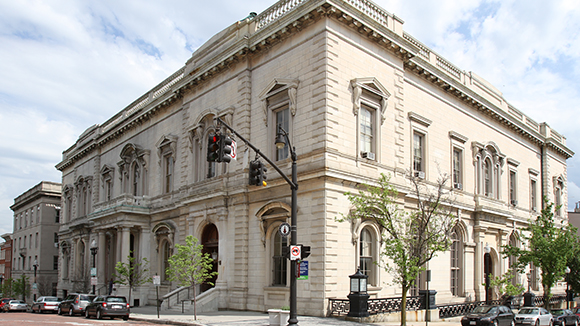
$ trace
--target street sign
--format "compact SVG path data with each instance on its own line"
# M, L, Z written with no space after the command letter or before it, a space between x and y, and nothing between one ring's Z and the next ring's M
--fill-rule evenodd
M94 277L95 276L97 275L97 270L94 266L92 269L91 267L90 275Z
M301 257L301 246L295 245L294 246L290 246L290 260L299 260Z
M299 278L298 276L297 280L307 280L308 278L308 273L309 265L308 261L304 261L304 260L300 262L299 269Z
M96 286L98 282L98 281L97 277L91 277L91 284L92 286Z
M37 283L33 283L32 288L34 290L36 290L38 288Z
M290 230L291 230L290 226L288 223L284 222L285 223L280 224L279 228L279 232L281 236L286 237L290 234Z
M154 286L160 286L161 282L160 281L160 277L159 275L155 275L154 277L153 275L153 282Z

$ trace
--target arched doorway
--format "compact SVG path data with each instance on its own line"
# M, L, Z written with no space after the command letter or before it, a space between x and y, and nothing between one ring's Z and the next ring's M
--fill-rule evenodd
M484 265L485 287L485 299L486 303L489 303L492 299L492 292L493 292L490 287L490 282L492 274L493 266L492 258L490 254L491 253L485 253L484 256Z
M213 259L212 268L212 272L217 272L218 260L219 255L218 251L219 237L217 227L213 224L209 224L203 229L201 243L203 246L203 253L209 254ZM216 275L207 281L210 282L214 285L211 285L206 282L201 285L201 292L205 292L205 291L214 287L216 282L218 276Z

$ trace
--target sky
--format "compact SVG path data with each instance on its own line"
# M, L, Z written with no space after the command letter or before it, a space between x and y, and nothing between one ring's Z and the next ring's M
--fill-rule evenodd
M194 51L214 35L252 12L259 13L274 4L274 0L216 1L182 0L108 0L94 1L72 0L0 0L0 234L12 232L14 198L42 181L61 181L61 174L54 166L61 161L63 151L73 145L80 134L92 125L101 124L184 65ZM374 0L376 4L404 20L404 30L464 71L472 71L490 82L501 91L508 102L537 122L544 122L567 138L567 146L576 153L580 153L580 18L580 1L574 0L509 0L493 1L471 0ZM568 160L568 209L572 210L575 202L580 201L580 154Z

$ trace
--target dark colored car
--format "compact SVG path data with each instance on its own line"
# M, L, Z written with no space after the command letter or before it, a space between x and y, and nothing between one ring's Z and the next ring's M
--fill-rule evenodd
M561 325L559 326L573 325L578 326L579 322L580 322L580 318L569 309L553 309L550 311L553 316L553 324L554 326Z
M0 312L4 312L4 305L8 303L11 300L15 300L12 298L2 298L0 301Z
M69 295L62 301L61 301L58 307L58 315L67 314L73 316L76 314L84 314L85 308L96 296L91 294L82 294L74 293Z
M462 326L485 326L489 325L498 326L515 326L515 316L511 309L505 306L496 306L484 305L482 306L476 307L473 311L462 318L461 321Z
M86 308L85 313L85 317L89 318L94 315L97 319L102 319L103 317L118 318L123 318L123 320L128 320L130 312L130 307L125 297L124 296L104 295L100 295L95 298Z
M49 296L44 296L39 298L32 304L31 308L31 312L33 313L38 312L42 313L46 311L53 312L57 312L60 301L57 297Z

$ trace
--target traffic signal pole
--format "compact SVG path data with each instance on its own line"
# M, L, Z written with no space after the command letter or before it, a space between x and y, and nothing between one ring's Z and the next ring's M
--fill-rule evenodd
M291 181L281 170L281 169L258 149L218 117L217 122L223 125L256 152L256 154L260 156L266 160L285 180L289 184L291 188L291 245L297 245L297 192L298 188L297 177L297 158L295 148L291 146L288 133L279 126L278 127L279 131L283 132L283 136L285 137L291 155L292 163L292 170ZM297 269L297 261L291 261L290 266L291 266L290 289L290 311L288 325L298 325L297 314L297 279L296 275Z

